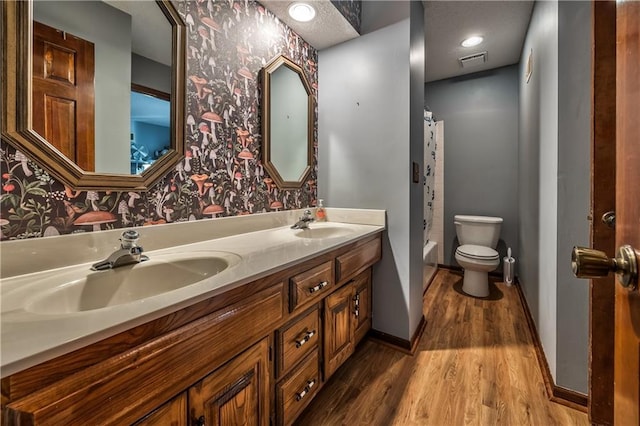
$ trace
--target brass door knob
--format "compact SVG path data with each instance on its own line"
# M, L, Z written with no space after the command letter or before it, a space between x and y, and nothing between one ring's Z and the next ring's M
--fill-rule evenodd
M572 253L572 269L575 276L579 278L590 278L605 277L611 272L617 273L619 282L625 287L631 289L636 289L638 282L638 262L637 258L640 253L627 244L619 248L616 258L609 258L606 253L601 251L583 247L574 247Z

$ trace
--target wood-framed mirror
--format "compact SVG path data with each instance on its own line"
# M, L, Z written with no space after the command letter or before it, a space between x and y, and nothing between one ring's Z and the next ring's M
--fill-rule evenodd
M124 75L86 76L80 67L92 61L86 68L101 73L105 67L104 49L95 48L91 56L81 58L78 48L42 39L40 26L35 19L34 9L52 6L56 1L47 1L36 7L33 1L2 1L2 69L3 73L2 138L43 166L55 177L66 185L79 190L145 191L157 180L168 173L184 157L185 75L186 27L171 1L141 2L137 1L65 2L67 7L78 8L64 13L54 7L55 13L73 23L81 21L81 12L96 17L89 26L97 27L111 15L124 16L124 23L129 22L129 30L117 31L119 37L126 32L132 47L137 33L153 32L148 28L135 28L136 22L152 19L162 23L164 42L149 38L155 45L166 44L163 60L140 54L133 48L120 54L130 64ZM134 168L133 160L147 154L134 145L134 98L136 94L142 96L152 95L158 101L165 97L164 104L158 110L164 111L162 121L166 127L161 145L150 154L157 158L138 168ZM150 73L133 66L141 62L147 67L157 66L165 71L164 90L159 90L134 76ZM62 27L66 24L52 25L48 20L43 29L62 41L83 39L71 30ZM75 92L70 97L45 82L36 80L49 80ZM122 97L109 99L111 107L103 101L105 96L113 96L115 89L104 82L118 85ZM86 7L100 7L107 12L87 12ZM108 156L116 151L120 153L117 163ZM104 165L116 163L118 168L113 172ZM115 116L121 117L123 109L127 115L115 125ZM103 85L101 95L97 92L97 84ZM83 103L78 100L87 98L94 103ZM75 147L83 133L84 141ZM99 46L92 40L85 40L91 45ZM98 158L92 158L91 148ZM133 9L141 16L136 19ZM153 123L160 126L155 116ZM114 61L110 55L106 61Z
M310 85L301 67L281 54L262 69L262 103L263 107L262 124L262 132L264 148L263 165L277 186L282 189L294 189L302 187L313 167L314 109L314 99Z

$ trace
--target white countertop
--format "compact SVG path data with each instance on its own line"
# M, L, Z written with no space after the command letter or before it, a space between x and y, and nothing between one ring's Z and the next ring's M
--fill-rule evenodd
M384 226L384 211L368 210L327 209L327 216L332 222L310 224L310 228L330 227L348 229L348 234L322 239L298 237L289 225L166 247L144 252L152 259L164 257L168 254L205 254L212 251L227 252L240 256L239 262L218 273L194 284L154 296L119 305L82 312L51 314L29 312L25 307L31 298L55 280L59 282L70 282L86 275L92 263L105 258L99 255L88 262L0 279L1 310L0 314L1 374L3 378L20 371L114 335L266 276L383 230ZM37 262L37 250L26 245L13 247L33 254L34 259L24 259L25 262ZM183 234L184 227L169 228L164 227L157 232ZM209 229L217 224L213 221L197 221L202 223L189 226ZM153 240L153 229L145 229L148 239ZM233 229L233 221L217 222ZM113 238L112 231L103 238ZM47 245L55 246L55 242L47 241ZM247 218L237 220L247 224ZM263 215L254 220L265 220ZM8 247L3 242L2 251ZM74 240L64 239L66 244ZM144 246L143 235L140 242Z

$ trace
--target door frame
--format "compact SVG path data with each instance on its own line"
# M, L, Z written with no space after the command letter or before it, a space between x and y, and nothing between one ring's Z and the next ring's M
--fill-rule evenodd
M615 231L600 221L605 212L615 210L616 152L616 1L593 1L592 6L592 127L591 175L591 247L609 254L615 253ZM589 374L588 405L589 418L592 423L604 425L613 424L614 362L615 277L608 277L590 280L589 307Z

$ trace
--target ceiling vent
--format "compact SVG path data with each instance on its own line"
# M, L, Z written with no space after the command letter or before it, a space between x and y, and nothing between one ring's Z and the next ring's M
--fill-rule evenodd
M487 51L478 53L458 58L462 67L463 68L468 68L480 65L486 62L487 58Z

